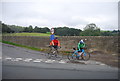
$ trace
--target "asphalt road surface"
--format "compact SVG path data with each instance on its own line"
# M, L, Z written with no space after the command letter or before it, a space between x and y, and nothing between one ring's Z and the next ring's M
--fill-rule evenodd
M10 45L6 44L2 44L2 59L0 56L0 60L2 60L2 78L5 79L118 79L118 68L108 66L100 62L92 61L93 60L85 61L81 61L78 63L72 63L67 59L57 60L59 59L49 59L47 58L45 53L37 51L35 51L23 48Z

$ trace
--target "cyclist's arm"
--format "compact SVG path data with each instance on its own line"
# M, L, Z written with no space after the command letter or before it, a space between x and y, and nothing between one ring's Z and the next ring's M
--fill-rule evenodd
M58 45L60 48L60 41L58 41Z
M86 46L84 42L83 47L84 48Z
M51 42L54 47L54 43L52 39L52 42Z
M80 50L80 43L78 43L78 50Z

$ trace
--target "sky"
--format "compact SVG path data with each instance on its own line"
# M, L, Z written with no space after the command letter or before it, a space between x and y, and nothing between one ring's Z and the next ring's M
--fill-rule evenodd
M0 3L0 12L1 10L0 17L0 21L7 24L12 25L27 26L32 25L34 28L35 26L42 27L50 27L48 28L57 27L61 27L66 26L72 28L83 29L87 24L94 23L102 30L113 30L118 29L118 1L120 0L2 0Z

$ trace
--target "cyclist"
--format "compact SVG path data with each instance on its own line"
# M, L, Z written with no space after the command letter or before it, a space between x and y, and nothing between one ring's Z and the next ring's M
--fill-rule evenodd
M83 48L86 46L83 40L80 40L79 44L78 42L78 48L77 46L78 50L79 53L77 54L80 55L83 60L83 52L84 52Z
M50 46L52 46L56 49L58 49L60 47L61 49L60 42L56 36L53 41L52 39L51 43L50 41Z

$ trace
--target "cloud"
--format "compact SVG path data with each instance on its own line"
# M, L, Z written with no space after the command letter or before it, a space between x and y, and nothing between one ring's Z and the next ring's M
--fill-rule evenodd
M45 1L41 0L37 1L39 0L0 0L3 2L42 2L40 1L48 3L46 2L59 2L57 3L64 2L70 2L68 1L73 2L118 2L120 0L43 0Z
M8 0L3 0L2 5L2 21L6 23L7 24L12 24L26 26L32 25L35 26L45 26L52 27L63 26L67 26L77 28L81 28L83 29L86 25L90 23L94 23L96 24L103 29L107 30L108 29L116 29L118 28L118 24L117 23L118 19L117 2L119 0L89 0L91 1L85 0L64 0L47 0L31 1L33 0L25 1L26 2L22 1L18 2L14 0L12 2L6 1Z

